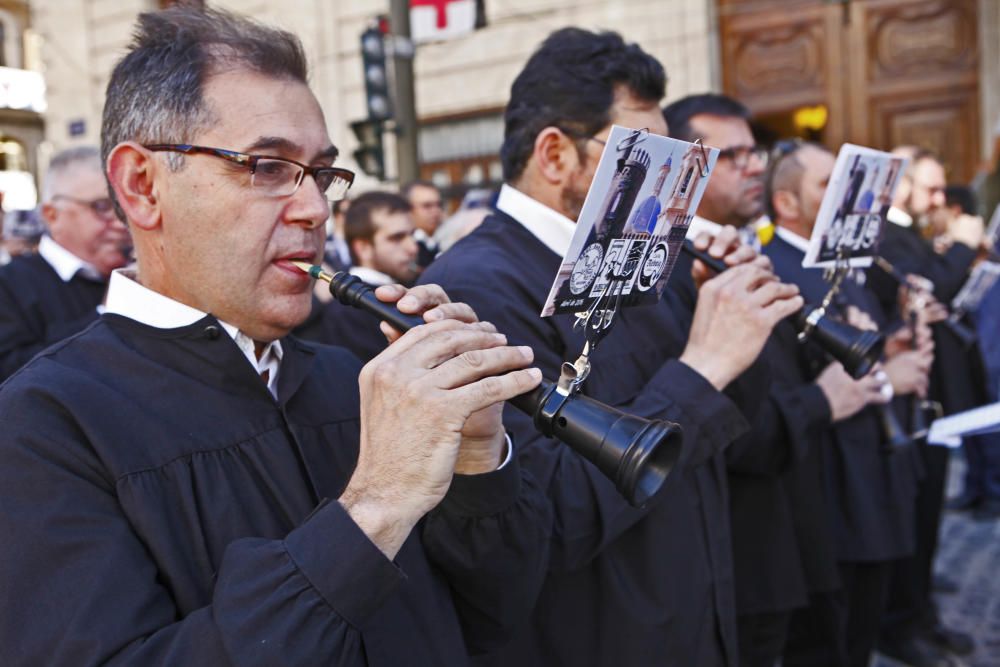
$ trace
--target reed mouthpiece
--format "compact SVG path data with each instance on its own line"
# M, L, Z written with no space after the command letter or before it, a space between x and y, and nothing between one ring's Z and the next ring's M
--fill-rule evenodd
M322 280L328 283L332 281L332 276L324 271L320 265L311 265L305 262L294 260L290 262L313 278Z

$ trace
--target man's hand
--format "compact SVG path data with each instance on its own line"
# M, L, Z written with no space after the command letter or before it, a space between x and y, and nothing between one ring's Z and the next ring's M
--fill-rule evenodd
M725 225L715 237L703 232L697 235L693 240L693 244L698 250L707 251L710 256L721 259L730 267L753 261L758 258L758 254L750 247L741 243L736 228ZM715 275L714 271L705 266L700 260L694 260L691 273L696 285L700 289L703 284ZM770 269L770 260L767 265Z
M983 243L985 227L982 217L962 214L957 216L948 223L948 235L952 241L962 243L973 249L978 250Z
M466 305L449 303L440 287L429 285L407 290L397 286L382 288L375 294L384 301L396 302L403 313L422 314L430 322L401 336L383 324L383 330L394 343L362 369L360 377L362 423L359 458L356 469L339 501L386 556L393 557L416 522L439 502L449 487L454 472L481 472L495 469L503 452L504 440L500 417L503 401L534 388L542 378L538 369L526 368L532 359L531 349L506 346L506 340L490 323L477 323L474 311Z
M758 257L748 263L740 264L705 282L700 290L687 345L680 360L701 374L718 389L722 389L754 362L774 327L781 320L799 310L804 305L797 286L779 282L772 272L770 262L764 257Z
M926 397L929 381L929 374L933 359L934 342L927 324L917 327L917 347L913 350L912 333L907 326L888 337L886 349L889 356L883 367L892 385L895 394L899 395L916 394L922 398Z
M503 432L502 417L503 403L499 402L469 416L462 431L463 439L454 471L460 474L476 474L496 470L506 450L506 439ZM471 307L463 303L452 303L443 289L434 283L407 289L400 285L390 285L377 288L376 295L382 302L395 303L400 311L407 314L422 314L426 322L431 322L452 319L471 324L478 322L478 317ZM401 336L398 332L383 321L380 328L391 344ZM528 361L532 361L533 353L529 348L525 351L532 356ZM491 331L496 332L495 328L487 324Z
M832 423L849 418L870 404L882 404L887 400L882 391L883 382L876 369L856 381L847 373L839 362L833 362L817 377L816 383L823 392L830 407Z

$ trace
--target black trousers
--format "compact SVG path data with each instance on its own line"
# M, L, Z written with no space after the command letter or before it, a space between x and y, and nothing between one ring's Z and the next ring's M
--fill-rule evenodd
M810 595L810 606L792 613L783 663L783 667L867 667L878 636L881 618L885 607L892 562L854 563L842 562L838 564L842 587L839 591Z
M739 661L740 667L774 667L782 655L786 643L791 615L790 610L781 612L744 614L737 617Z
M886 613L883 622L883 636L894 639L909 637L937 624L937 613L931 596L934 562L938 544L939 529L947 477L950 450L944 447L930 446L923 442L920 446L925 468L925 476L919 483L916 500L916 549L913 556L895 561L892 572Z

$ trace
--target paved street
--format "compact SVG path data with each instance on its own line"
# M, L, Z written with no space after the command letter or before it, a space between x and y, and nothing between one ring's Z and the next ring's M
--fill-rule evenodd
M960 593L950 595L939 595L938 600L945 623L952 628L972 634L977 640L977 652L954 664L971 667L1000 667L1000 575L1000 522L973 522L967 514L946 512L942 527L937 569L961 585ZM958 493L960 476L964 464L962 457L958 454L952 460L949 496ZM874 661L878 667L894 666L899 664L885 659Z

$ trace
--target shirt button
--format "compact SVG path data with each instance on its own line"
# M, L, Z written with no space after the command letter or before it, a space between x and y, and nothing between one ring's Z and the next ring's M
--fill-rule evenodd
M215 340L219 338L220 332L219 327L215 325L207 325L203 331L204 336L210 340Z

